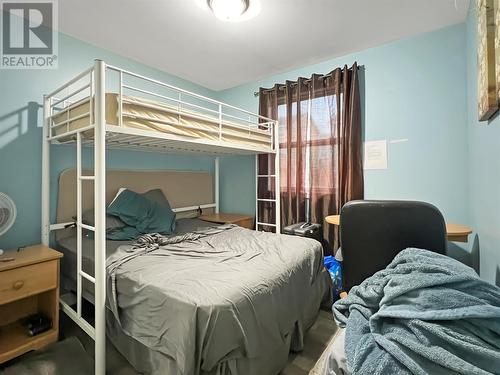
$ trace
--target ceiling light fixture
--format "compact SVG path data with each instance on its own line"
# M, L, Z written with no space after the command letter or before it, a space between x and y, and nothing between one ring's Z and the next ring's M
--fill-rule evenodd
M217 18L224 21L235 22L244 20L249 18L248 15L255 16L255 8L250 6L250 0L207 0L208 5L214 14ZM249 12L250 8L252 8L253 12Z

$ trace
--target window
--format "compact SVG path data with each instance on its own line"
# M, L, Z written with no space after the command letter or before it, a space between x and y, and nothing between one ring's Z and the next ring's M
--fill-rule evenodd
M281 191L289 190L296 191L297 177L297 152L301 152L303 161L301 167L304 178L299 191L307 196L310 192L314 194L329 194L337 179L337 166L333 165L338 156L331 154L337 152L336 141L335 117L337 108L336 95L329 95L300 101L299 105L296 101L292 102L288 120L286 104L278 105L278 120L280 124L280 141ZM300 104L300 127L297 126L297 115ZM289 162L291 168L286 168ZM288 135L287 128L291 130ZM289 170L290 176L287 176Z

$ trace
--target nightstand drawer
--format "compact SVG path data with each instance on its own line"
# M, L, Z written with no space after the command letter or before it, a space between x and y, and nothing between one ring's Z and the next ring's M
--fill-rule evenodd
M9 302L27 297L45 291L57 288L58 284L57 275L58 277L58 260L44 262L30 265L0 272L0 304L4 304Z

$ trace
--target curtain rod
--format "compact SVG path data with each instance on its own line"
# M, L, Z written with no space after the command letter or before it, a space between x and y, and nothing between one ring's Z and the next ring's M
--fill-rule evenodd
M365 66L363 65L358 65L358 70L360 69L364 70ZM327 74L326 74L321 78L327 78L331 76L331 73ZM254 97L258 97L259 95L259 91L255 91L254 93ZM304 81L307 83L308 83L312 80L310 79L308 79ZM271 90L273 89L268 89Z

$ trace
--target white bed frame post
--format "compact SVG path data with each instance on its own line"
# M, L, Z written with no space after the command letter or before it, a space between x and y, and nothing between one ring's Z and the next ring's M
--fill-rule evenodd
M51 99L44 95L43 102L43 128L42 135L43 133L42 148L42 175L41 198L41 243L46 246L49 246L50 232L50 140L48 139L50 135L50 122L51 110L50 103Z
M106 282L106 273L105 269L106 255L106 232L105 228L106 214L106 192L105 188L106 184L106 165L105 161L106 153L106 129L105 114L106 64L101 60L96 60L94 68L95 90L95 111L94 178L95 240L95 344L95 375L105 375L106 367L106 324L105 320Z
M269 170L264 174L259 174L259 154L255 154L255 194L256 198L255 215L256 218L255 223L255 230L259 230L259 225L274 227L277 234L281 233L281 210L280 187L280 163L279 140L279 123L276 121L272 121L274 130L273 141L275 172L273 175ZM274 202L275 206L275 223L269 223L259 222L259 201L266 202ZM259 182L259 178L275 179L275 199L263 198L259 198L258 192ZM270 188L270 181L268 181L269 185Z
M220 177L219 165L220 161L218 155L215 159L214 164L215 162L214 168L215 188L215 193L214 191L215 197L215 213L219 213L219 208L220 210L219 203L219 175Z
M279 137L279 124L277 120L274 124L274 134L275 168L275 206L276 232L277 234L281 233L281 209L280 178L280 160Z
M259 183L259 154L255 154L255 230L258 231L259 229L259 213L258 209L259 203L258 189Z

